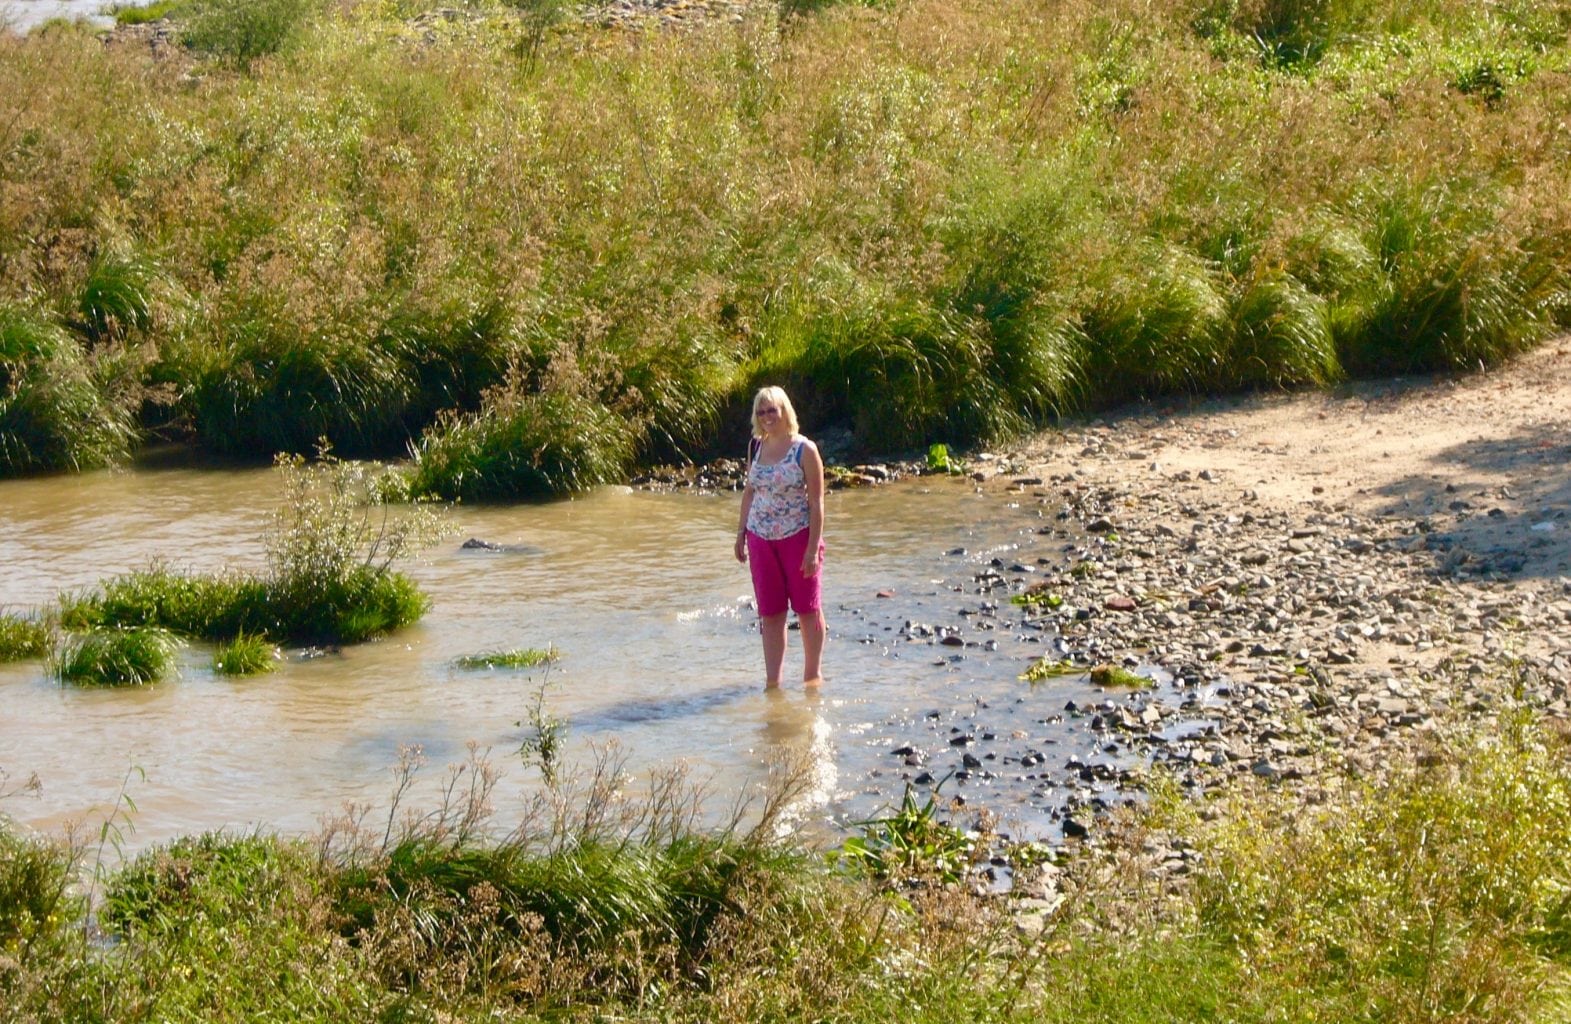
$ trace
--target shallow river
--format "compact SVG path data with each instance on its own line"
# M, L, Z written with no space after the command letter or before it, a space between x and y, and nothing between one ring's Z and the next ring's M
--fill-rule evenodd
M36 772L43 790L0 801L0 812L43 829L104 820L129 772L135 846L218 827L309 830L348 801L385 805L401 748L418 744L430 763L417 797L431 801L441 771L477 743L505 773L496 804L501 820L538 778L516 756L531 698L543 685L547 712L567 722L565 761L585 764L598 746L617 745L634 776L680 761L711 783L719 803L761 780L766 762L785 754L811 757L816 785L803 810L820 822L845 821L873 813L900 794L902 768L889 751L914 738L943 752L951 725L991 703L1026 721L1087 692L1077 679L1030 688L1016 680L1043 639L1001 628L961 650L901 636L906 621L968 626L980 604L972 579L991 559L1034 561L1038 514L957 480L931 478L828 495L826 602L831 632L823 694L764 693L748 576L731 556L736 495L657 494L612 487L557 504L457 508L455 534L406 568L434 599L426 619L392 638L310 657L294 650L273 674L238 681L214 676L204 644L186 648L178 677L141 689L63 687L40 661L0 667L0 764L12 788ZM0 609L21 610L158 560L191 571L260 567L269 509L278 491L274 470L142 469L0 483ZM455 660L485 651L550 645L562 656L550 670L465 670ZM461 549L468 536L517 547L507 552ZM801 665L794 631L786 678Z

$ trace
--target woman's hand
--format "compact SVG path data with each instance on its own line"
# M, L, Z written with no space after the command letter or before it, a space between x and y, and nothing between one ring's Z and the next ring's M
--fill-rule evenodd
M747 561L747 548L745 534L740 534L736 537L734 552L737 561L745 564Z
M815 544L810 544L808 550L804 552L801 570L803 576L810 578L817 574L821 565L821 554L819 546Z

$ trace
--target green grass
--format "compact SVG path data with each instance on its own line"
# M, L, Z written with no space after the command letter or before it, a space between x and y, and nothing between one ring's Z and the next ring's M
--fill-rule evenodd
M42 657L48 654L53 644L54 634L48 623L32 618L7 613L0 615L0 663Z
M559 655L554 647L542 648L525 648L488 652L460 657L457 661L459 667L470 669L513 668L531 668L553 663L558 660Z
M215 673L232 676L248 676L268 673L275 669L278 658L278 648L264 637L241 633L231 641L219 644L214 653L212 662Z
M65 637L54 659L54 673L64 682L80 685L137 686L151 684L164 678L174 669L179 643L167 630L149 626L128 628L104 628Z

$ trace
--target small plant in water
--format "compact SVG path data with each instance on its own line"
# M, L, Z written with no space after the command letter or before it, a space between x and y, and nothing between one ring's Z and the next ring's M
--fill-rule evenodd
M1116 665L1106 664L1093 667L1089 673L1090 682L1100 686L1133 688L1147 688L1152 684L1150 679Z
M273 671L278 659L278 649L265 636L242 633L231 642L220 644L214 652L213 670L222 675L243 676L261 674Z
M495 651L461 657L456 661L459 667L469 669L514 668L531 668L556 662L559 656L554 646L542 649L536 648L525 648L503 651Z
M1034 662L1019 676L1020 680L1033 683L1060 676L1079 674L1085 671L1085 667L1069 659L1054 660L1043 658Z
M545 706L549 680L543 680L535 692L526 715L526 720L515 724L529 727L529 733L520 745L519 754L526 765L532 763L537 765L546 784L554 787L558 779L561 748L568 722L550 713Z
M100 629L74 636L65 641L55 659L55 673L62 681L86 685L144 685L161 679L172 670L180 642L166 630L154 627Z

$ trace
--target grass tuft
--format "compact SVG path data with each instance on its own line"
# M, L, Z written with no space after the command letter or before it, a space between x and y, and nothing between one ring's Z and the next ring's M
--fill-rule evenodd
M9 614L0 614L0 663L42 657L48 654L53 644L54 632L48 623L32 618Z
M82 685L120 686L125 685L139 686L159 681L173 670L179 643L169 631L154 627L96 629L87 633L67 636L54 658L54 672L62 681Z
M563 393L529 393L517 377L490 391L478 413L447 416L423 435L413 451L410 491L418 495L431 495L451 500L537 499L569 494L619 479L632 459L634 434L627 424L595 401Z
M130 412L125 403L109 398L96 376L92 359L66 331L39 310L0 300L0 476L64 469L94 469L123 460L129 455L133 434Z
M268 673L275 669L278 658L278 648L263 636L240 633L234 640L220 644L215 650L212 663L215 673L232 676L248 676Z
M459 667L469 669L513 668L531 668L556 662L560 655L554 647L541 648L524 648L502 651L496 651L460 657L456 662Z

